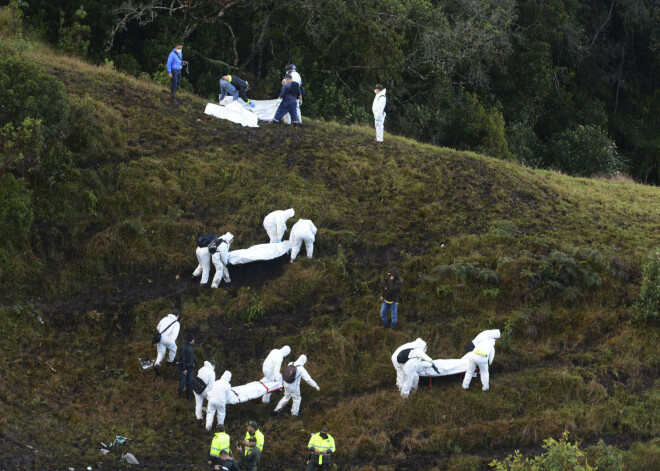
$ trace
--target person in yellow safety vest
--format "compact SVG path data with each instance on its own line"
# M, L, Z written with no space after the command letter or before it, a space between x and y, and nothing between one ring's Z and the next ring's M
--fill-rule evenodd
M225 431L224 425L218 423L217 428L217 433L215 433L211 446L209 455L209 459L208 464L213 465L218 464L220 460L220 453L223 451L230 452L230 437Z
M308 448L312 452L305 471L312 471L319 470L326 471L331 463L331 456L335 451L335 443L333 437L328 432L328 428L322 428L320 432L312 436L308 444Z
M247 430L243 444L245 447L245 451L241 455L237 463L239 467L245 466L246 471L256 471L259 463L264 444L264 436L258 428L256 421L251 421L247 423ZM240 453L242 451L242 447L238 445L237 449Z

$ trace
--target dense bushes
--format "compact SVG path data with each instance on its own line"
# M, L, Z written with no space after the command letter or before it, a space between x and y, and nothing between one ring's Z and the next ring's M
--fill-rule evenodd
M642 321L658 321L660 318L660 251L655 251L649 257L642 270L643 275L640 293L634 307L634 311L636 319Z
M0 116L0 137L2 141L2 155L1 168L5 171L11 171L22 177L28 177L32 180L44 180L52 184L63 176L71 162L69 151L60 143L67 130L69 111L69 104L63 84L58 80L45 72L31 61L11 55L0 59L0 101L2 105L2 112Z

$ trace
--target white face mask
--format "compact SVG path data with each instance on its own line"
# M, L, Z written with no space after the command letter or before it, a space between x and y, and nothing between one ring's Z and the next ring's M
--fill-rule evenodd
M377 94L379 93L379 90L375 89L374 88L374 93Z
M182 53L182 49L176 49L176 50L180 55Z

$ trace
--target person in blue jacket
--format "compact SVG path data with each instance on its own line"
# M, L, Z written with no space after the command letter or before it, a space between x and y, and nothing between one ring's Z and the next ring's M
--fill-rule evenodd
M292 80L292 75L288 73L285 76L285 83L283 84L281 92L277 101L278 105L279 105L274 117L273 121L279 123L284 116L289 113L291 117L291 121L296 125L300 125L297 112L298 100L302 99L299 85Z
M176 92L180 85L182 68L185 63L182 59L182 45L178 43L170 53L167 62L167 68L168 74L171 80L171 93L172 99L176 101Z
M239 97L245 101L251 108L256 106L246 97L246 91L250 90L250 86L248 82L234 75L225 75L220 80L221 93L219 99L221 103L228 93L233 96L233 101L237 101Z

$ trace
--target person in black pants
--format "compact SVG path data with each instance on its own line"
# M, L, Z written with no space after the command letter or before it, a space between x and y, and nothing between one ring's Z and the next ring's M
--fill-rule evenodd
M179 397L181 398L184 387L186 387L187 393L187 398L191 401L193 396L191 388L191 383L194 377L194 351L193 346L195 341L193 333L187 333L186 337L186 341L181 350L178 364L180 375L178 390Z

